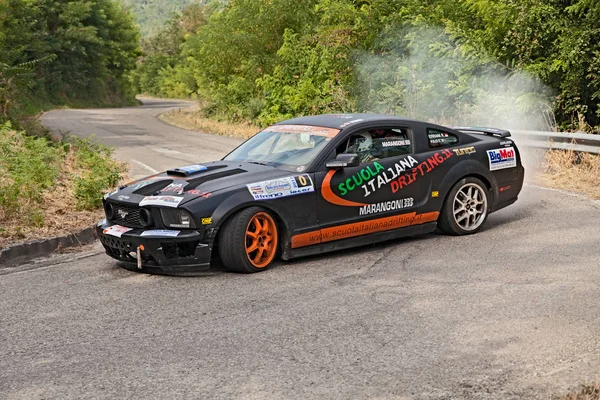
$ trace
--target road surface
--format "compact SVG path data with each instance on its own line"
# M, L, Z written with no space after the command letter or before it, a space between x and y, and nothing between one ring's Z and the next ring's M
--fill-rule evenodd
M199 276L186 278L145 275L121 269L96 245L76 253L60 255L0 272L0 399L158 398L165 399L366 399L544 399L600 377L600 249L600 204L583 198L527 185L518 203L491 216L484 231L469 237L428 236L391 242L283 263L264 273L249 275L226 273L217 268ZM43 119L50 128L70 129L85 136L93 133L118 149L118 155L157 170L192 161L218 157L238 142L231 139L199 134L167 126L153 117L178 103L151 101L144 107L112 110L55 111ZM134 175L146 174L145 167L133 163Z

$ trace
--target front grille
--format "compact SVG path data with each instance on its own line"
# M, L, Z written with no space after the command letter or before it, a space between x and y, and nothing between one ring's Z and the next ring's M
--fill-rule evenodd
M123 226L134 228L141 228L143 227L140 222L140 207L132 205L119 204L115 203L111 203L114 210L113 217L109 220Z

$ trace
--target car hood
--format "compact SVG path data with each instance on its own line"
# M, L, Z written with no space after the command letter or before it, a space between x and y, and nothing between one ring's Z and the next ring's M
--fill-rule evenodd
M216 161L207 163L188 165L176 168L129 183L106 195L105 199L122 203L127 203L143 205L161 205L175 207L201 197L209 197L218 192L266 180L292 175L293 173L270 166L238 161Z

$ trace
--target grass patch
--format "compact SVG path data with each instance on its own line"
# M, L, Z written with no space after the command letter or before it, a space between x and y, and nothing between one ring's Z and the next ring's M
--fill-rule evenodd
M124 173L125 166L111 159L111 150L104 146L89 140L73 139L69 142L53 142L45 138L29 136L22 131L14 130L9 123L0 126L0 246L19 241L64 234L92 224L102 215L100 207L102 193L116 186Z
M246 139L251 137L260 131L260 127L247 123L236 123L218 120L204 116L203 111L197 107L192 107L172 111L159 116L160 119L170 124L186 129L223 136L227 136Z
M550 150L544 154L539 173L539 178L540 182L548 186L582 193L596 199L600 199L600 156L586 153L580 153L572 151L558 150Z
M578 390L561 397L557 397L556 400L600 400L600 383L591 385L583 386Z

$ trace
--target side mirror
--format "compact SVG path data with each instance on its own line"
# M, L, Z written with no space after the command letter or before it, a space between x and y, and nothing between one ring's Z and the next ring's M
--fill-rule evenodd
M343 154L338 154L335 160L327 162L325 166L329 169L332 169L350 167L355 167L360 164L360 160L358 154L350 153L341 153Z

